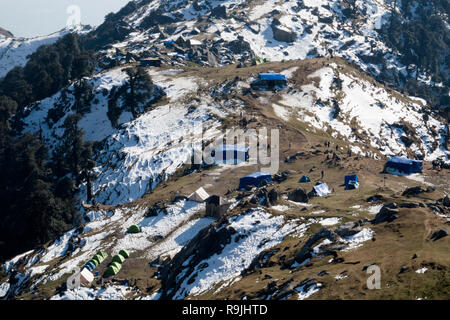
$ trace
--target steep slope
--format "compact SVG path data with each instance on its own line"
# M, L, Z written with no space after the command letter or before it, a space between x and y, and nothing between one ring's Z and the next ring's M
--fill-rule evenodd
M418 181L403 177L392 177L384 190L379 175L385 154L421 154L428 160L441 156L448 158L449 154L441 142L447 131L440 121L430 116L426 121L420 117L424 102L386 89L340 60L315 59L307 61L277 63L237 69L233 66L223 67L218 73L202 68L148 68L156 85L168 95L151 109L133 120L124 112L122 128L113 129L107 116L107 98L102 92L122 83L126 79L121 68L100 73L91 79L97 100L79 123L86 131L86 138L103 142L96 157L98 178L94 183L95 197L102 205L81 207L85 222L54 242L8 261L4 266L1 287L6 298L103 299L213 298L220 295L238 298L285 299L314 297L324 289L327 293L323 298L335 296L341 286L332 284L335 279L311 277L318 267L330 268L339 275L346 268L349 275L360 277L356 268L344 267L341 260L327 263L330 254L345 258L356 250L360 256L368 256L386 242L378 240L365 251L371 239L387 232L365 220L372 219L381 207L366 203L365 199L383 189L384 201L411 202L400 195L407 186L434 184L435 191L425 197L413 200L430 206L448 190L448 172L426 171L427 175L414 177ZM218 135L227 126L240 128L242 111L258 116L258 125L281 128L281 138L296 126L307 137L309 148L294 150L287 141L281 143L281 153L289 156L303 150L302 160L283 163L280 171L295 172L289 179L270 185L279 193L279 203L270 208L251 200L258 191L236 192L236 177L257 170L253 165L215 166L202 172L190 171L183 175L176 172L189 167L193 144L200 142L196 128L201 127L206 141ZM73 291L65 289L65 282L74 266L82 267L98 250L105 250L112 256L122 249L130 250L131 256L117 277L101 279L109 261L98 267L99 277L93 287ZM297 204L286 199L287 192L298 186L298 178L313 167L327 171L326 180L337 192L326 199L316 198L309 204ZM49 145L57 146L62 135L61 120L49 126L45 119L49 110L59 103L62 95L58 94L30 108L24 131L39 132ZM204 215L205 205L176 198L178 192L187 195L203 184L208 192L223 194L228 190L221 187L232 185L226 195L233 203L228 217L217 221ZM426 209L427 222L417 221L429 225L423 240L434 252L421 260L423 265L433 264L440 267L422 275L431 286L440 274L439 268L447 264L442 251L447 242L437 247L428 243L429 233L444 223L449 212L438 215L430 210ZM310 262L293 262L301 247L322 227L334 230L344 222L360 220L365 224L351 235L325 238L315 243ZM289 88L279 92L248 92L251 75L269 69L282 72L289 77ZM343 174L357 169L362 181L361 190L356 193L345 191L342 185ZM347 160L332 165L327 152L311 148L330 139L338 145L338 158ZM401 140L407 127L420 133L407 136L418 137L408 148ZM258 268L274 274L275 282L267 287L269 278L256 280ZM395 292L410 299L423 296L417 293L407 293L400 283ZM138 234L130 234L125 231L135 223L143 230ZM340 97L339 117L331 101ZM394 253L405 255L421 246L416 241L416 247ZM67 113L71 114L70 91L67 95ZM367 108L380 116L367 119ZM352 158L345 155L347 147L355 150ZM414 226L398 227L409 234ZM339 283L347 283L344 274L339 277ZM85 199L84 186L78 196ZM421 269L420 262L411 268ZM309 172L318 180L320 175ZM418 277L413 271L408 277ZM409 257L397 262L404 264ZM155 201L161 204L154 210Z
M29 39L21 38L17 38L12 36L4 37L0 36L0 78L4 77L8 72L16 66L24 67L28 60L28 56L32 54L37 48L43 45L51 44L55 42L64 35L71 32L84 33L90 31L84 27L80 26L81 27L70 28L66 28L52 34Z
M77 87L83 83L91 89L77 126L84 131L84 141L94 141L95 178L78 186L76 197L79 214L72 229L56 240L7 261L0 270L0 299L197 299L232 298L236 299L377 298L448 298L448 236L433 242L430 236L449 222L449 171L432 169L430 162L439 159L448 167L450 159L448 119L433 111L428 101L394 90L377 78L393 83L394 73L421 81L432 87L445 86L435 82L424 72L415 74L401 63L401 55L387 47L379 32L392 9L390 1L260 1L230 0L224 1L144 0L132 2L102 25L86 35L86 43L98 49L99 67L94 75L75 81L52 96L27 106L22 118L22 134L31 133L39 137L53 153L64 143L66 119L77 112L75 104ZM261 129L280 129L280 168L269 186L244 191L237 189L240 177L264 169L255 164L196 166L191 163L195 152L232 129ZM114 110L124 102L120 89L130 81L126 69L149 57L161 59L162 67L145 67L153 82L151 96L139 105L135 116L125 107ZM68 291L65 283L74 268L82 266L100 250L108 251L110 258L95 270L96 278L91 287ZM185 199L201 185L210 193L226 197L232 203L228 213L218 220L205 215L205 205ZM402 155L424 160L424 173L410 176L380 175L386 158L392 155ZM6 49L0 58L5 69L24 63L39 41L29 40L22 46L17 39L0 38ZM250 88L259 72L280 72L288 78L288 87L281 90L261 91ZM308 193L319 180L327 182L333 192L329 197L314 197L306 204L288 200L288 194L301 186ZM379 263L388 282L380 291L369 291L365 285L367 265ZM121 249L126 249L132 254L116 277L103 277L106 267ZM343 185L343 175L357 172L361 183L359 190L347 191ZM377 223L376 215L387 212L395 216L391 222ZM421 191L411 197L403 194L406 188L419 186ZM128 227L135 224L141 228L140 234L127 233ZM313 181L299 186L299 178L306 173ZM89 186L96 201L86 202ZM42 39L42 43L55 41L58 36ZM409 288L404 283L418 283Z
M106 51L108 57L114 59L117 50L124 49L136 57L147 55L149 48L154 55L158 54L154 49L161 48L164 41L175 40L182 36L186 40L193 39L201 43L177 52L199 64L218 64L223 65L245 60L256 56L274 61L311 58L332 55L342 57L381 80L396 86L403 86L406 82L400 79L416 80L438 92L444 83L435 81L423 70L419 70L415 64L403 65L401 52L387 46L382 29L392 20L391 12L398 10L400 24L411 19L410 15L402 12L400 2L394 9L394 2L385 0L357 1L224 1L142 1L135 4L140 7L120 20L123 32L119 41L111 44L111 48ZM443 11L443 19L447 22L445 26L449 31L448 17ZM448 76L448 66L446 67L444 57L442 69ZM445 86L444 94L449 95L447 81ZM198 51L203 52L203 57L198 58ZM126 59L123 53L119 59ZM447 43L449 39L442 39Z

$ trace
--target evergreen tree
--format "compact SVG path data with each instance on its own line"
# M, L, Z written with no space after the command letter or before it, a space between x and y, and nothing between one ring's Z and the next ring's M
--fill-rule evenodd
M139 107L149 101L153 93L153 84L152 80L150 76L145 69L146 68L138 67L128 68L124 71L128 74L127 91L125 97L125 104L133 115L135 117L138 115Z

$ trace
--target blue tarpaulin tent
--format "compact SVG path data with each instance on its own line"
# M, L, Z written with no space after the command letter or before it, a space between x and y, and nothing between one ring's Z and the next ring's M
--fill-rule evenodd
M304 176L300 178L299 182L302 183L306 183L311 181L309 177L308 176Z
M259 90L269 90L274 89L276 88L281 89L287 86L287 79L285 75L276 73L259 73L258 77L255 81L251 83L251 87L254 89Z
M166 47L170 47L176 42L173 40L167 40L169 41L165 41L164 44Z
M214 150L214 158L217 163L221 163L236 164L248 161L249 159L249 147L245 146L233 145L223 145Z
M248 186L256 186L256 187L260 186L263 181L270 182L271 180L271 175L270 173L260 172L256 172L240 179L239 188L240 189L244 188Z
M259 80L264 81L280 81L287 82L286 76L282 74L274 73L259 73Z
M406 158L402 157L394 156L385 164L385 172L391 173L394 174L408 174L406 175L423 172L422 171L423 169L423 165L422 161L417 160L413 160Z
M357 189L359 186L359 180L357 175L355 174L351 174L353 175L349 175L345 176L345 186L347 190L352 189Z

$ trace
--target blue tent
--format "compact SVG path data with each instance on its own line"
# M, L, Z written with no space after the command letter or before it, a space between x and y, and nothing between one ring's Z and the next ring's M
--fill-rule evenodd
M85 268L91 272L95 269L95 264L93 262L89 262L83 267Z
M169 41L165 41L164 44L166 47L170 47L176 42L173 40L167 40Z
M246 188L244 187L251 186L256 186L256 187L260 186L263 181L270 182L271 180L271 175L270 173L260 172L256 172L242 178L240 178L239 189Z
M282 74L272 73L259 73L259 80L264 81L280 81L287 82L286 76Z
M355 174L351 174L353 175L349 175L345 176L345 184L346 190L357 189L359 186L359 180L357 175Z
M214 156L216 163L225 163L236 164L248 161L249 159L249 147L245 146L233 145L223 145L214 150Z
M351 174L353 175L349 175L345 176L345 186L349 186L348 185L351 181L358 182L359 182L358 176L355 174Z
M300 178L299 182L302 183L306 183L311 181L309 177L308 176L304 176Z
M411 174L418 173L422 172L423 169L423 165L422 161L414 160L402 157L394 156L385 164L385 172L396 174L396 173L405 174Z

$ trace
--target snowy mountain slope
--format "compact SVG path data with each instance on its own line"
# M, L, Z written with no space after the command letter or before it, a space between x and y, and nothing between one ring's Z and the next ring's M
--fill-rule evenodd
M9 282L1 283L1 288L10 296L23 294L48 283L59 282L67 277L75 266L80 267L100 250L105 250L113 255L126 248L131 254L131 259L144 259L161 261L168 258L172 258L184 250L188 250L194 238L205 228L211 225L216 220L209 218L197 218L195 215L204 210L204 205L183 200L174 203L167 208L167 213L160 212L157 216L145 217L146 209L135 207L88 213L93 220L85 225L82 230L71 230L45 249L28 252L9 261L4 266L5 270L13 275ZM168 294L172 299L182 299L188 296L195 296L213 289L218 292L223 288L241 279L241 273L248 268L258 255L282 242L285 237L302 238L310 225L321 220L313 218L305 222L298 219L287 220L282 216L274 216L261 208L233 216L226 225L217 226L215 233L224 228L233 231L232 241L224 246L220 252L215 253L211 252L208 259L202 260L192 257L183 263L177 278L177 292L166 288L159 292L154 292L150 296L144 292L133 290L126 284L110 284L106 287L74 290L66 290L60 294L56 294L50 299L105 299L109 300L130 299L156 299ZM343 240L347 245L347 250L354 250L372 237L371 231L367 237L364 232ZM126 233L127 227L132 224L139 224L143 233L135 234ZM71 245L74 238L79 239L79 245L75 246ZM318 255L320 246L315 248ZM130 267L137 262L130 262ZM117 237L111 239L113 233ZM194 278L189 277L195 274Z
M327 268L339 263L326 256L359 250L363 257L368 240L373 239L375 232L365 219L379 212L383 206L377 204L370 207L369 214L348 205L360 201L366 204L368 185L373 186L370 192L386 191L377 184L377 170L384 155L406 155L430 161L439 158L449 161L450 154L447 148L449 133L448 122L427 110L427 102L389 89L340 59L321 59L281 62L286 59L301 59L328 54L328 48L372 74L380 73L380 64L365 61L367 56L380 54L389 61L389 66L404 70L395 54L391 53L380 40L376 31L385 20L387 6L382 0L356 1L357 7L370 18L352 23L343 21L345 2L339 1L152 1L123 19L132 27L128 38L99 53L100 58L117 59L123 66L106 67L99 73L84 79L92 85L94 94L89 111L83 114L78 126L85 131L84 140L100 142L95 154L97 178L91 183L97 205L80 207L81 223L55 241L7 261L0 275L0 299L13 297L65 299L140 299L212 297L248 280L247 275L265 264L273 252L280 252L275 279L297 277L290 294L277 296L284 286L265 289L254 296L264 299L307 298L322 291L322 282L304 278L305 267L315 259L326 257ZM167 184L179 190L177 171L189 164L194 147L211 140L224 133L224 125L239 128L250 119L257 128L273 114L279 118L269 122L286 134L299 123L312 144L332 140L340 145L348 143L354 153L365 156L363 160L346 158L347 167L338 165L334 187L341 188L343 169L355 171L368 161L370 168L360 172L368 180L357 193L342 193L306 204L287 201L287 195L299 178L271 185L282 194L280 205L269 208L251 198L258 190L240 192L230 188L225 195L233 204L227 217L218 221L205 216L205 205L180 199L164 203L165 209L150 213L149 191L165 191ZM163 68L146 68L155 85L153 98L164 92L166 96L134 118L130 112L123 111L115 128L108 117L108 98L114 87L121 87L128 80L124 69L137 59L154 53L163 59ZM54 95L27 107L23 132L35 133L53 150L60 144L64 133L63 122L73 111L75 83ZM122 249L130 250L131 257L118 277L97 282L90 288L66 291L64 283L74 267L81 267L99 250L107 250L111 257ZM334 230L347 220L367 225L348 236L321 240L313 245L310 259L300 262L288 261L319 228L326 227ZM294 152L307 153L300 166L286 168L290 174L309 172L314 179L319 166L328 173L334 169L324 164L325 154L318 143L314 152L292 148L289 141L288 157ZM251 90L249 85L258 73L271 70L285 74L290 81L287 89L276 92ZM215 58L200 64L190 56L191 52L206 50L189 47L166 48L162 42L168 39L176 40L181 36L201 41ZM209 186L214 190L227 178L235 183L245 170L238 166L227 173L217 166L198 173L201 184L203 175L215 177ZM246 46L232 50L242 39L248 42L254 56L266 57L278 62L236 69L232 66L221 67L252 56ZM410 183L429 185L422 176L416 180L394 177L392 201L403 201L398 192ZM276 41L272 25L275 18L278 30L296 33L294 42ZM226 5L228 18L206 18L217 5ZM158 21L162 14L172 22L148 27L149 17ZM143 231L137 234L127 234L126 229L136 223ZM81 184L78 199L85 203L87 186ZM442 194L440 190L430 195L434 202ZM216 58L218 67L214 69L197 67L213 65ZM140 278L148 282L135 285Z
M166 93L168 100L166 104L142 115L133 121L130 112L123 112L120 118L121 129L113 129L107 115L108 109L108 100L103 91L109 92L115 86L119 86L124 83L126 75L120 68L96 75L90 81L94 87L94 97L90 112L84 115L78 126L86 132L85 141L104 141L105 145L103 151L98 154L97 161L99 166L96 170L98 177L93 186L96 201L106 204L118 204L136 200L174 173L178 169L190 162L193 144L201 142L202 136L206 141L216 136L218 132L216 128L221 124L215 119L224 117L229 113L238 113L239 109L226 109L221 105L216 104L207 96L202 97L202 103L194 102L182 103L183 97L196 92L203 84L200 78L176 76L178 72L169 71L152 75L155 85ZM66 117L76 112L70 109L73 104L73 95L63 91L27 109L28 115L25 119L24 132L40 134L49 147L54 148L60 144L64 131L62 126ZM64 115L55 123L47 120L48 113L56 105L63 105ZM69 92L74 89L71 85Z
M4 77L8 72L16 66L24 67L28 60L28 56L32 54L38 48L43 45L52 44L65 35L72 32L85 33L91 30L82 26L78 26L80 27L66 28L52 34L28 39L24 38L8 37L0 36L0 78Z
M411 71L401 63L399 54L388 48L382 40L379 30L388 20L392 3L384 0L356 1L354 9L345 1L293 1L247 1L243 0L229 1L160 1L151 1L123 19L130 27L132 31L124 41L113 45L113 49L106 50L112 56L117 48L123 48L132 53L138 55L145 53L146 49L161 45L163 41L175 40L182 36L185 40L194 39L202 41L241 41L239 37L250 45L252 52L257 56L275 61L327 56L331 49L335 56L342 57L375 76L383 75L383 79L392 79L394 69L405 77L411 76ZM219 6L225 6L227 17L203 19ZM231 60L221 58L223 52L215 53L221 64L235 63ZM430 78L422 73L418 78L431 86ZM350 16L349 11L356 11L356 17ZM159 26L151 21L162 21Z
M91 106L91 112L84 115L78 126L86 132L85 141L104 141L103 149L96 156L98 177L93 183L94 198L100 203L113 205L135 201L172 175L179 169L190 162L194 144L200 142L199 128L203 128L203 138L207 141L219 134L220 120L231 114L238 114L243 110L239 103L234 104L224 101L215 101L207 95L201 95L199 100L185 101L183 97L188 97L202 87L207 87L208 83L198 78L183 75L175 69L160 72L152 71L153 80L157 86L166 92L168 102L134 119L129 112L124 112L120 118L121 128L116 129L112 127L107 115L108 102L103 90L109 91L115 86L121 86L126 80L126 74L119 68L95 76L89 81L93 84L95 96ZM430 115L424 121L423 110L427 103L420 99L404 97L393 91L389 91L371 82L359 79L358 73L344 71L349 67L333 64L310 75L309 79L321 78L318 83L305 85L282 93L272 104L275 111L286 122L291 116L312 126L312 130L320 129L326 132L330 129L333 137L339 137L352 143L356 153L374 155L367 145L379 151L381 155L409 155L431 161L438 158L449 159L449 152L445 148L445 142L448 136L448 128L446 124ZM26 118L24 131L40 134L49 146L55 147L59 144L64 131L62 125L66 117L75 112L69 108L73 103L71 94L61 92L29 108L29 114ZM65 104L65 115L51 126L46 120L49 110L60 104ZM291 68L281 71L292 78L297 68ZM86 187L82 185L80 197L85 198ZM340 110L337 115L335 102ZM231 107L223 107L228 103ZM251 77L245 81L251 82Z
M366 145L376 149L386 156L394 155L413 156L429 161L439 158L449 161L450 153L445 147L445 142L449 134L448 124L432 117L424 118L424 110L426 106L426 100L410 97L403 97L398 93L387 90L369 81L358 78L357 74L348 73L342 66L332 64L307 76L315 82L303 86L295 93L284 93L279 101L274 104L274 108L285 108L283 112L288 114L290 109L293 116L315 128L326 131L331 128L333 137L344 139L348 141L361 143L358 147Z

